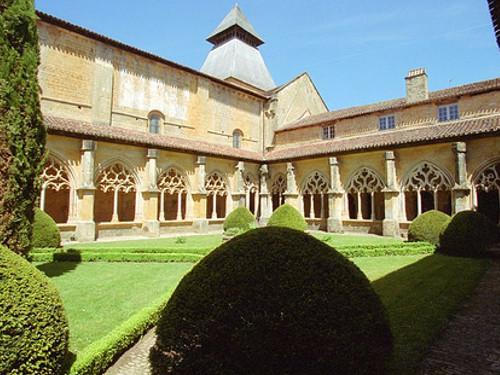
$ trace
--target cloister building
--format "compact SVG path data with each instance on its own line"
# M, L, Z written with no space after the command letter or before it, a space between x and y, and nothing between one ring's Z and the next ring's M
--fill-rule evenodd
M41 53L39 76L42 109L48 132L48 161L44 171L40 207L54 218L66 240L90 241L97 238L134 235L157 236L168 233L219 231L225 216L236 206L247 206L261 223L265 223L274 209L286 202L295 206L304 214L311 228L319 228L334 232L355 231L399 237L418 214L435 208L449 214L475 208L498 223L500 215L500 78L429 92L427 74L423 68L412 69L405 78L406 96L397 99L330 112L308 74L303 73L284 85L276 85L259 51L263 40L236 5L207 39L214 45L200 71L189 68L40 12L38 25Z

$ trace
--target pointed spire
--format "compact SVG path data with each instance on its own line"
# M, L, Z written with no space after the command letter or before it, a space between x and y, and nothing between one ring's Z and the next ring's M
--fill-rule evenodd
M234 6L212 33L208 36L207 41L215 45L217 45L229 39L228 37L233 36L243 40L252 46L256 47L264 43L262 39L256 31L242 11L237 2Z

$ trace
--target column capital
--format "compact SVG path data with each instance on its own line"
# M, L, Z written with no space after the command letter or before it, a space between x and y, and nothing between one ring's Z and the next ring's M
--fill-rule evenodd
M466 153L466 143L464 142L455 142L453 145L453 149L455 153Z
M385 153L384 151L384 156L385 160L395 160L395 156L394 151L386 151Z
M95 151L96 147L96 141L92 140L88 140L84 139L82 142L81 150L84 151Z
M337 166L339 163L338 158L336 157L329 157L328 160L330 166Z
M148 148L147 153L147 158L150 159L157 159L159 156L159 150L157 149Z
M196 165L206 165L206 156L197 156L196 163L195 161Z

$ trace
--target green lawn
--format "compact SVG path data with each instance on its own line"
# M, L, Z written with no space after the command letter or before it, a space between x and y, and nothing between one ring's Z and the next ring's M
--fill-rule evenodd
M175 285L193 264L179 263L90 263L58 262L39 265L37 267L50 277L60 292L69 322L70 332L70 349L74 352L79 352L92 342L104 336L121 323L129 318L136 312L149 305Z
M411 255L405 256L360 257L351 259L367 275L387 310L391 325L395 344L394 357L391 363L391 374L413 374L429 345L463 301L471 292L487 267L488 262L484 260L449 257L438 255ZM38 267L48 274L61 292L70 324L72 350L78 352L90 343L105 335L140 309L147 306L173 286L191 268L192 264L176 263L82 263L61 262L43 264ZM97 245L100 249L118 247L138 250L142 248L172 248L216 247L221 241L221 235L185 236L185 242L180 243L174 238L147 240L108 242L78 245L78 248L90 250ZM327 236L332 237L326 242L332 246L381 245L401 242L396 240L369 236L360 236L315 234L322 240Z
M460 258L432 254L372 282L373 287L380 297L387 310L394 339L394 354L389 374L394 375L415 374L417 368L427 349L465 299L470 295L488 266L488 260ZM381 259L382 263L392 260ZM375 264L369 264L372 269ZM362 269L364 264L359 264Z
M322 232L310 232L313 236L327 243L331 246L345 246L368 245L381 245L398 244L402 242L401 240L389 237L385 237L373 235L366 235L344 234L334 234ZM324 240L328 239L328 241Z

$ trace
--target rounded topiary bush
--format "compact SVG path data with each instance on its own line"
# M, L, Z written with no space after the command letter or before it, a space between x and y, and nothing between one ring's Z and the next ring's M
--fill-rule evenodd
M157 341L149 353L154 375L170 373L195 375L236 374L285 374L294 375L325 374L383 374L392 346L392 337L382 304L364 274L351 262L329 246L305 233L287 228L267 227L249 231L220 246L198 263L181 281L161 315L157 328Z
M61 300L56 289L44 275L23 258L0 246L0 374L47 375L62 374L68 349L68 326Z
M49 247L60 247L61 238L59 230L54 220L46 213L40 209L36 208L33 226L32 246L40 248Z
M256 220L254 216L247 207L238 207L229 214L225 220L223 225L224 231L232 230L245 231L255 227L256 225Z
M271 216L268 222L267 226L275 226L286 227L294 229L303 231L307 228L307 224L304 218L300 212L295 208L289 204L284 204L276 209Z
M444 224L448 222L451 217L447 214L437 210L430 210L420 215L410 224L408 232L408 241L423 241L431 243L435 245L439 245L439 236Z
M440 239L438 251L445 254L469 257L478 257L483 256L488 247L496 240L496 226L484 215L478 212L472 211L463 211L454 215L443 228L440 235Z

